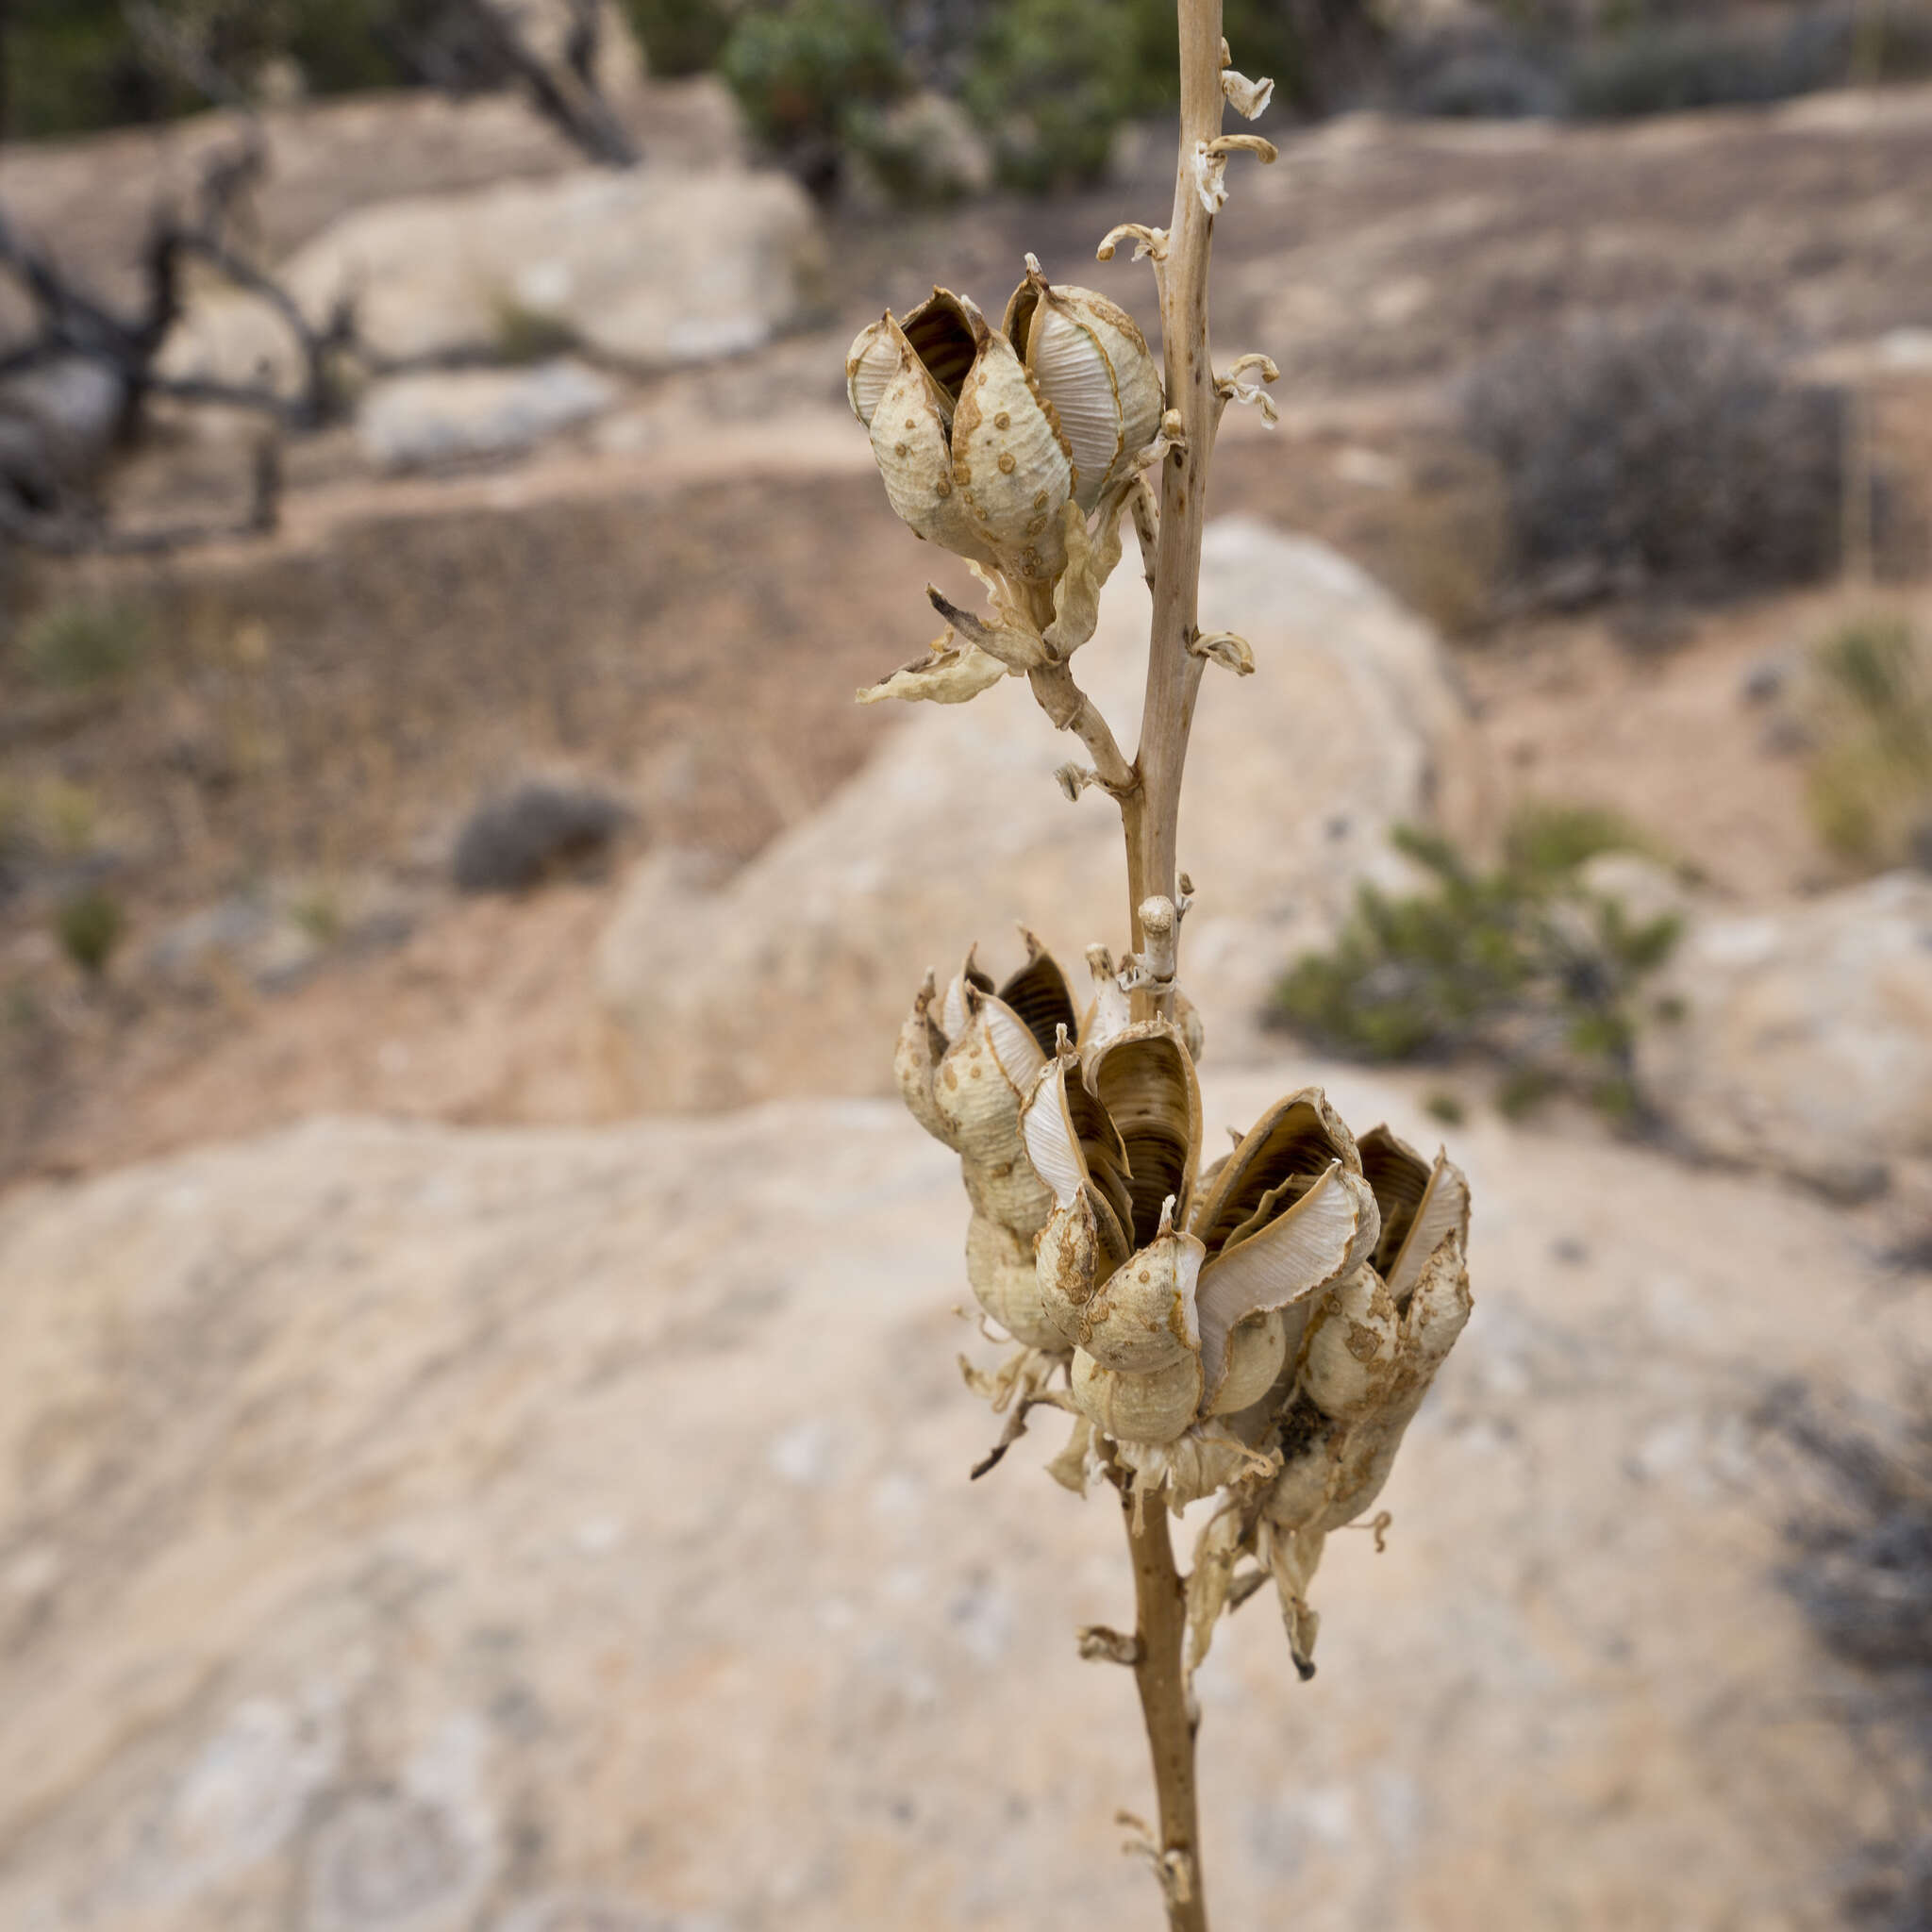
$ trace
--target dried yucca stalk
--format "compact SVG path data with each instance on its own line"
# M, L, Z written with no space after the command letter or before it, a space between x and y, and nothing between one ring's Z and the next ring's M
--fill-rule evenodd
M1127 314L1093 291L1049 284L1032 257L996 330L971 300L941 288L902 320L888 313L852 344L847 383L896 511L918 534L965 558L989 595L984 616L928 592L948 629L925 655L858 695L957 703L1023 675L1054 724L1079 737L1091 759L1058 774L1071 799L1096 786L1117 801L1125 829L1131 951L1089 946L1086 1001L1030 933L1025 966L999 986L969 958L944 988L929 974L896 1044L899 1087L919 1123L958 1154L970 1203L967 1274L986 1316L1017 1344L995 1374L961 1367L1006 1422L989 1469L1042 1405L1070 1412L1074 1431L1049 1473L1080 1494L1103 1479L1121 1496L1136 1576L1136 1630L1081 1632L1081 1654L1134 1669L1152 1754L1160 1815L1144 1839L1175 1932L1205 1932L1191 1684L1221 1615L1273 1581L1297 1669L1309 1675L1318 1619L1307 1597L1326 1537L1375 1502L1407 1424L1468 1317L1466 1184L1443 1156L1430 1163L1380 1126L1357 1141L1313 1088L1286 1096L1218 1159L1206 1158L1196 1072L1201 1023L1176 984L1180 931L1191 887L1175 866L1177 808L1190 724L1205 666L1255 670L1242 639L1199 632L1196 610L1206 476L1221 412L1231 400L1267 402L1274 364L1247 355L1217 377L1208 356L1206 292L1212 227L1235 153L1275 158L1258 136L1220 133L1224 105L1255 118L1273 90L1232 70L1217 0L1180 0L1181 147L1171 226L1116 228L1099 246L1104 260L1127 238L1159 279L1165 372ZM1154 601L1141 741L1131 762L1074 677L1071 659L1095 630L1100 590L1121 558L1124 516L1136 528ZM1167 1515L1214 1500L1187 1578L1174 1565Z

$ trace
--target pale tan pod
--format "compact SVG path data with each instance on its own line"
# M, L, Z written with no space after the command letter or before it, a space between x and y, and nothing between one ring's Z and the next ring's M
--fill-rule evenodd
M1116 1224L1124 1238L1116 1253L1121 1259L1132 1249L1130 1232L1134 1209L1127 1180L1128 1158L1119 1131L1106 1108L1073 1074L1072 1061L1058 1058L1042 1071L1023 1106L1022 1131L1030 1163L1062 1208L1070 1206L1084 1188L1093 1188L1109 1212L1109 1225Z
M1211 1415L1226 1415L1247 1408L1268 1393L1283 1365L1288 1348L1288 1325L1280 1311L1247 1317L1234 1328L1229 1338L1226 1372L1207 1410Z
M1111 952L1102 943L1088 947L1086 954L1092 996L1078 1026L1077 1041L1084 1069L1088 1068L1100 1051L1132 1024L1131 997L1120 982Z
M1132 456L1155 438L1162 414L1160 376L1141 330L1126 312L1096 291L1071 286L1050 286L1036 269L1031 269L1008 304L1003 327L1053 408L1078 471L1074 497L1082 512L1091 513L1105 493L1130 470Z
M1460 1170L1440 1150L1432 1166L1384 1124L1374 1129L1359 1141L1364 1174L1374 1190L1383 1224L1374 1259L1388 1283L1398 1309L1405 1308L1426 1265L1452 1233L1467 1246L1470 1208L1468 1184Z
M969 513L953 478L953 460L941 402L932 381L909 348L902 345L900 366L880 395L870 426L873 448L892 510L917 533L956 554L982 563L994 562L995 551Z
M885 390L898 371L902 354L902 338L889 314L859 332L849 349L846 365L849 402L857 418L869 428Z
M1195 1289L1204 1251L1194 1237L1169 1229L1115 1270L1080 1312L1080 1345L1104 1367L1141 1375L1168 1369L1183 1356L1200 1357L1200 1340L1195 1308Z
M1285 1462L1271 1489L1263 1509L1270 1523L1289 1529L1310 1524L1323 1517L1332 1505L1331 1482L1339 1479L1338 1459L1348 1427L1324 1415L1305 1396L1295 1396L1282 1421L1280 1441Z
M1039 1299L1045 1317L1068 1343L1077 1343L1086 1332L1085 1311L1100 1281L1110 1275L1127 1255L1127 1243L1105 1200L1090 1183L1081 1187L1068 1206L1057 1206L1041 1228L1034 1253Z
M1118 1132L1126 1156L1131 1210L1129 1234L1143 1244L1156 1236L1168 1200L1185 1203L1191 1197L1202 1130L1200 1093L1193 1062L1178 1031L1168 1022L1158 1020L1131 1024L1100 1046L1083 1064L1084 1086L1103 1106Z
M1239 1243L1224 1247L1205 1265L1197 1294L1197 1310L1209 1391L1218 1393L1229 1336L1241 1319L1264 1310L1286 1310L1291 1342L1298 1340L1307 1311L1324 1291L1354 1274L1373 1250L1378 1224L1374 1199L1367 1182L1337 1159ZM1263 1201L1283 1196L1283 1187L1265 1191ZM1196 1215L1193 1225L1199 1233L1205 1217ZM1294 1176L1297 1187L1307 1177Z
M993 334L983 346L963 386L951 430L952 480L979 541L990 546L1008 575L1048 584L1058 576L1067 558L1059 511L1074 491L1072 457L1030 375L1005 337Z
M980 1305L990 1316L1021 1341L1032 1347L1057 1351L1068 1345L1057 1327L1048 1320L1041 1300L1032 1242L983 1213L975 1212L969 1224L966 1244L967 1277Z
M1020 1124L1022 1101L1046 1060L1024 1024L998 1000L967 981L966 1001L969 1016L965 1031L949 1044L938 1066L933 1092L937 1110L951 1131L956 1149L977 1172L987 1210L1008 1227L1029 1236L1045 1223L1056 1203L1026 1158Z
M1387 1394L1396 1363L1401 1320L1382 1278L1371 1268L1363 1267L1327 1292L1312 1307L1302 1346L1298 1389L1326 1416L1350 1422L1367 1413Z
M1070 1384L1074 1406L1108 1435L1119 1440L1157 1443L1174 1441L1193 1421L1201 1394L1199 1358L1188 1354L1162 1371L1143 1375L1126 1374L1107 1368L1083 1350L1074 1351Z
M1311 1518L1316 1528L1333 1529L1356 1519L1374 1503L1388 1478L1406 1432L1438 1372L1469 1318L1472 1304L1459 1237L1440 1246L1418 1284L1402 1320L1396 1362L1380 1400L1368 1415L1347 1427L1332 1450L1323 1506Z
M931 1016L937 990L930 973L895 1042L893 1068L898 1087L908 1111L930 1135L958 1151L953 1129L937 1106L934 1086L938 1062L947 1042Z

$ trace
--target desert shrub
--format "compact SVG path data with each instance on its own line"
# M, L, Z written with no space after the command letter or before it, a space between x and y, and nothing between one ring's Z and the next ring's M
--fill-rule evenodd
M793 0L784 8L748 9L735 25L719 57L720 69L733 88L756 134L774 147L788 152L836 152L847 115L866 106L891 99L905 89L907 77L891 25L880 7L866 0Z
M1793 379L1760 338L1741 324L1673 309L1625 322L1580 321L1531 335L1492 354L1467 379L1460 398L1464 433L1502 472L1516 568L1531 579L1563 576L1590 592L1662 581L1687 591L1719 591L1817 577L1835 563L1840 527L1845 402L1841 391Z
M1392 94L1404 111L1432 117L1506 119L1558 115L1567 109L1560 47L1550 33L1528 30L1535 23L1514 25L1482 17L1409 34L1391 46L1388 72Z
M453 852L453 879L460 890L473 892L525 891L604 852L630 816L624 805L597 791L533 781L478 807L461 828Z
M1157 112L1175 100L1175 19L1171 0L1001 0L983 7L958 65L961 99L992 139L1001 175L1008 185L1035 194L1092 181L1104 172L1117 129L1129 121ZM1224 28L1241 71L1274 78L1277 99L1311 108L1341 62L1374 34L1373 9L1352 0L1226 0Z
M101 976L125 932L125 917L118 900L98 885L87 887L64 899L55 911L56 935L65 955L92 979Z
M1761 104L1844 83L1851 72L1853 35L1848 17L1806 14L1788 21L1685 19L1641 24L1584 48L1570 67L1570 91L1574 112L1585 118L1621 118L1717 106Z
M1110 20L1106 0L1015 0L990 19L965 82L964 102L991 135L1002 178L1033 193L1095 179L1105 171L1116 127L1144 105L1141 76L1163 71L1143 58L1130 21Z
M645 51L652 74L674 77L709 71L716 65L733 28L736 8L713 0L624 0L624 7L638 40Z
M1279 982L1268 1020L1338 1052L1374 1061L1427 1058L1474 1051L1495 1058L1504 1072L1499 1101L1515 1111L1559 1089L1580 1091L1615 1118L1633 1118L1643 1111L1633 1071L1639 983L1667 957L1679 932L1674 915L1633 924L1619 902L1591 892L1579 874L1586 861L1603 852L1643 847L1641 840L1611 814L1590 808L1542 807L1524 810L1511 826L1502 864L1487 873L1471 867L1444 840L1411 830L1397 833L1397 845L1430 874L1429 889L1401 897L1364 884L1353 915L1330 950L1305 955Z
M1854 1716L1868 1749L1874 1730L1895 1745L1902 1776L1917 1782L1916 1792L1902 1791L1894 1835L1863 1847L1845 1897L1848 1921L1882 1932L1924 1932L1932 1924L1932 1389L1921 1385L1897 1415L1875 1426L1823 1413L1802 1388L1779 1388L1765 1404L1765 1418L1803 1455L1809 1475L1823 1478L1820 1498L1786 1525L1791 1557L1782 1574L1821 1647L1855 1674Z
M270 60L291 60L310 92L321 94L424 82L457 87L497 86L511 78L499 51L458 0L157 0L159 10L227 81L245 90ZM159 64L133 30L119 0L12 0L0 8L0 40L4 40L0 126L13 136L42 136L158 119L199 108L207 101L182 75Z
M107 683L126 674L139 660L145 643L145 625L141 613L126 605L76 600L55 605L26 625L15 646L25 675L44 688L74 690Z
M1807 798L1814 824L1826 844L1846 860L1868 870L1922 858L1932 845L1932 652L1900 618L1872 617L1850 623L1824 639L1811 653L1807 709L1814 747L1807 777Z

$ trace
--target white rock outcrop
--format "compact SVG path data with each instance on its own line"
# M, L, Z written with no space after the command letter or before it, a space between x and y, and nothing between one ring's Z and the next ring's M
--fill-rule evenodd
M1882 1186L1891 1162L1932 1160L1932 876L1899 872L1788 906L1695 916L1653 991L1681 1017L1645 1026L1640 1036L1639 1076L1678 1130L1708 1154L1800 1175L1833 1192L1855 1196Z
M481 1131L329 1120L0 1203L0 1926L66 1932L589 1932L1135 1927L1160 1918L1145 1868L1120 1857L1116 1807L1148 1807L1144 1753L1127 1675L1076 1659L1074 1626L1131 1615L1118 1509L1042 1478L1062 1432L1050 1417L983 1482L966 1478L995 1424L958 1384L956 1351L991 1355L958 1318L965 1211L955 1163L891 1103L843 1102L584 1131ZM1650 1153L1567 1142L1486 1119L1455 1139L1475 1190L1475 1321L1414 1425L1383 1502L1394 1517L1385 1555L1365 1533L1336 1536L1320 1577L1320 1675L1301 1686L1266 1603L1227 1624L1201 1678L1208 1887L1229 1926L1385 1927L1541 1932L1552 1926L1822 1925L1854 1819L1884 1819L1882 1767L1824 1717L1838 1687L1772 1576L1793 1491L1768 1472L1750 1419L1764 1377L1820 1374L1874 1392L1883 1363L1926 1342L1932 1308L1860 1263L1834 1209L1764 1180L1688 1173ZM1424 1138L1413 1087L1301 1063L1208 1079L1209 1117L1245 1122L1285 1089L1324 1074L1347 1117Z
M716 891L693 890L675 854L645 859L606 937L600 969L615 1068L635 1095L654 1108L707 1108L780 1093L885 1091L892 1036L928 964L950 972L976 939L993 965L1019 959L1013 922L1028 924L1074 973L1091 941L1124 949L1127 914L1119 815L1102 792L1067 803L1051 774L1081 747L1053 730L1022 683L1011 679L965 706L880 708L880 750L834 797ZM1179 855L1199 893L1188 925L1186 986L1208 1020L1208 1052L1237 1037L1295 951L1328 935L1364 876L1402 877L1385 844L1391 824L1446 813L1466 822L1478 781L1470 725L1432 633L1356 567L1324 544L1243 518L1210 525L1204 548L1201 624L1248 637L1259 669L1241 682L1210 667L1202 690L1190 757ZM1134 744L1145 658L1148 594L1130 559L1108 585L1099 631L1074 666L1127 748Z
M358 401L357 427L365 454L378 469L397 471L519 455L558 433L600 416L619 400L622 391L614 380L579 361L563 358L526 369L432 372L393 377L374 385Z
M775 172L645 167L627 172L581 169L551 179L381 202L348 213L297 251L278 271L285 288L318 325L343 301L352 304L359 340L384 362L491 357L540 327L641 372L705 360L755 348L815 312L824 263L823 240L809 199L791 177ZM169 375L249 382L264 368L281 385L293 385L298 366L288 331L261 302L220 290L192 303L162 354Z

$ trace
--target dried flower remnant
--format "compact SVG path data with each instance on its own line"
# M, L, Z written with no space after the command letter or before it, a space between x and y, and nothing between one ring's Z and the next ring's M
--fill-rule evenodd
M1054 725L1079 737L1091 763L1066 762L1054 776L1070 802L1103 790L1120 808L1126 843L1130 950L1090 944L1084 1011L1060 968L1028 933L1024 966L997 985L970 956L943 991L930 973L897 1040L900 1091L919 1123L958 1155L970 1208L965 1266L986 1332L1014 1344L997 1369L961 1368L1005 1425L975 1476L993 1467L1041 1406L1068 1414L1072 1434L1046 1472L1079 1495L1104 1481L1121 1497L1134 1566L1136 1629L1081 1631L1080 1655L1132 1670L1148 1734L1160 1815L1153 1829L1122 1814L1160 1885L1171 1932L1206 1932L1191 1683L1221 1616L1273 1581L1297 1669L1308 1674L1317 1624L1307 1595L1328 1535L1375 1504L1409 1420L1468 1317L1468 1187L1445 1155L1429 1163L1382 1127L1357 1141L1316 1088L1289 1092L1216 1160L1204 1144L1200 1018L1178 986L1179 940L1192 888L1175 862L1179 787L1200 679L1209 664L1251 675L1255 652L1233 632L1203 633L1197 615L1202 508L1216 430L1229 403L1255 404L1272 424L1273 360L1244 355L1217 375L1208 354L1205 289L1213 222L1228 201L1230 158L1275 158L1264 139L1219 131L1226 105L1254 119L1273 89L1234 70L1215 0L1179 0L1182 135L1170 225L1120 224L1098 247L1101 261L1129 239L1160 289L1164 368L1124 310L1096 291L1049 282L1032 256L995 331L970 300L941 289L903 319L887 314L853 342L846 377L896 513L920 535L964 558L988 596L983 615L927 590L946 630L925 653L858 696L958 703L1021 675ZM1154 607L1141 743L1131 759L1072 675L1071 659L1096 629L1100 591L1122 557L1122 516L1131 515ZM1208 1498L1213 1507L1185 1580L1174 1566L1169 1516Z

